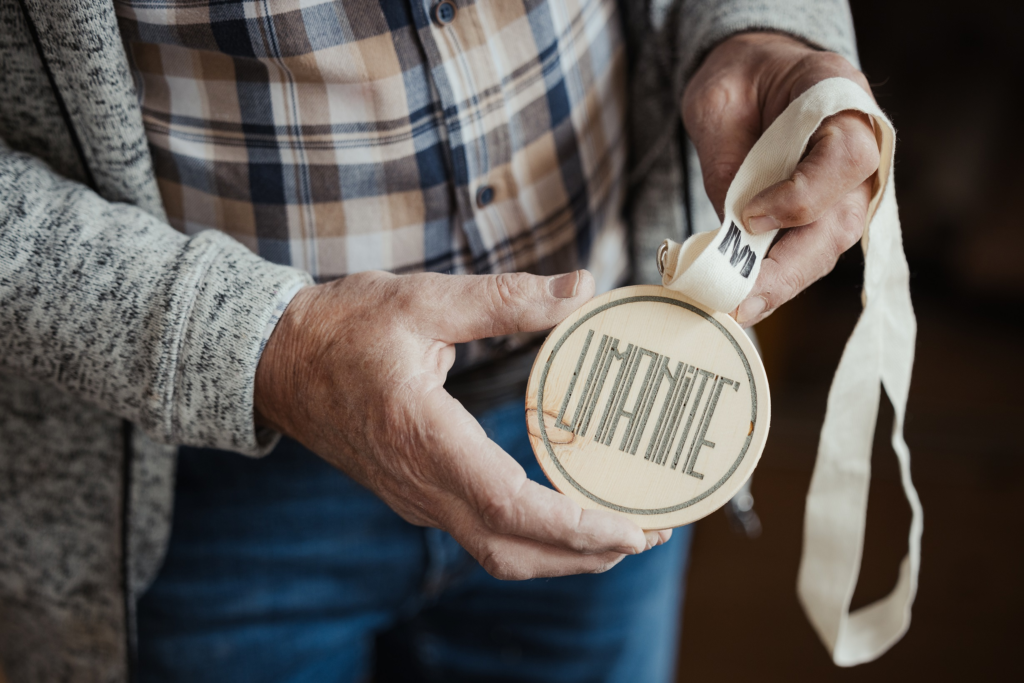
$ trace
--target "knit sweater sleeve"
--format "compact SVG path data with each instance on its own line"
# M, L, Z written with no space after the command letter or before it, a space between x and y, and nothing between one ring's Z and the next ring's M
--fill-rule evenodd
M296 288L310 282L306 273L265 261L226 235L209 230L189 237L135 206L106 201L86 187L57 174L37 158L10 150L0 139L0 366L57 386L135 423L157 440L177 444L221 448L249 454L264 453L275 435L257 431L253 416L253 384L266 327Z
M680 30L679 51L680 67L687 78L691 75L706 54L721 41L737 33L749 31L770 31L788 34L821 49L837 52L859 66L852 16L847 0L683 0L680 15Z

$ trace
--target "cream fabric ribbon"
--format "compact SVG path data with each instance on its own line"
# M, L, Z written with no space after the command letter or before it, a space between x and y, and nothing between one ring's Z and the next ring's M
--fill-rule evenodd
M898 641L908 628L919 575L923 511L910 475L910 454L902 434L914 353L916 326L909 290L909 270L903 251L892 169L896 133L886 116L866 92L848 79L834 78L820 82L791 103L751 149L727 192L723 225L715 231L693 235L682 244L667 241L658 252L664 285L719 311L732 311L750 292L776 231L752 236L742 227L741 210L761 190L790 177L805 151L809 138L827 116L852 109L870 115L882 157L861 244L865 255L863 311L847 343L831 386L816 463L806 503L803 549L797 591L806 614L838 666L851 666L876 659ZM891 441L899 462L903 488L912 511L908 554L901 564L897 586L887 597L851 613L849 609L859 573L863 549L872 446L880 398L880 387L884 387L896 413Z

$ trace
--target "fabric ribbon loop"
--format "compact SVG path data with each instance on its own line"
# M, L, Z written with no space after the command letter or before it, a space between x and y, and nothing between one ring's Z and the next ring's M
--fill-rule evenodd
M757 193L791 176L804 153L811 136L825 118L844 111L857 110L871 116L881 156L861 245L865 255L863 311L846 345L830 390L816 463L806 502L803 551L796 590L805 612L837 665L850 666L874 660L899 640L908 628L919 575L923 511L910 475L910 453L902 434L914 354L916 323L909 293L909 270L903 249L892 171L896 133L887 117L865 91L848 79L834 78L820 82L793 101L763 134L746 157L726 194L724 224L715 231L693 235L682 244L667 240L657 254L664 285L718 311L731 312L750 292L777 231L752 236L739 220L744 207ZM899 462L903 488L912 512L907 555L901 565L896 587L888 596L851 614L849 608L859 573L863 549L872 446L881 388L885 390L896 412L891 441Z

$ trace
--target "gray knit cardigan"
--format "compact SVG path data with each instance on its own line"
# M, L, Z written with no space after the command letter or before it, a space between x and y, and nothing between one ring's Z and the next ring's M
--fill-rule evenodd
M261 334L284 290L309 279L303 272L264 261L224 234L210 231L187 237L166 225L139 108L111 0L0 0L0 666L11 682L122 681L130 679L134 604L158 570L170 529L175 445L207 446L259 456L273 442L273 434L259 434L253 423L253 385ZM631 60L631 155L634 168L628 211L634 234L637 279L651 280L654 248L666 235L680 239L700 218L689 197L702 196L698 170L682 136L677 107L685 80L709 49L733 32L762 29L784 32L856 60L850 13L844 0L621 1Z

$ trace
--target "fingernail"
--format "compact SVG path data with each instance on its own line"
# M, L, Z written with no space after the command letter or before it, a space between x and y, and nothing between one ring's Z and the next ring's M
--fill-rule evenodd
M580 279L580 271L573 272L553 277L549 279L548 286L550 294L556 298L565 299L575 297L577 292Z
M755 234L763 233L782 228L781 223L771 215L754 216L748 220L748 227L750 231Z
M736 319L738 323L743 324L754 319L763 313L767 307L767 302L762 296L755 296L746 299L740 304L737 310Z

